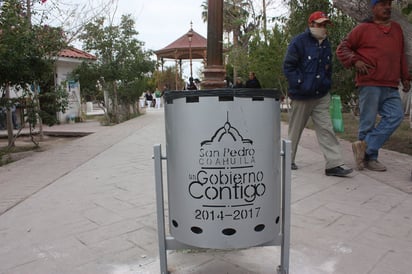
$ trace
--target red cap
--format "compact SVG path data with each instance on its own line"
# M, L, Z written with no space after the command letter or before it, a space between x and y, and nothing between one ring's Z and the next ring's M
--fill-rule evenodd
M317 23L322 23L328 21L329 23L331 22L329 18L328 18L324 12L320 11L317 11L313 13L309 16L308 23L316 22Z

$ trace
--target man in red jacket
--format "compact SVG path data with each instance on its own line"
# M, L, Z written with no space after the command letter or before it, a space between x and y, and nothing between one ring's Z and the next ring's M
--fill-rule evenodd
M401 80L405 92L409 91L410 85L410 78L405 53L403 32L399 24L391 20L391 0L371 0L373 18L362 23L355 27L340 44L336 51L337 57L346 68L354 67L356 71L356 84L359 94L360 120L358 134L358 141L354 142L352 147L357 167L360 171L365 167L374 171L385 171L386 167L378 161L378 151L401 123L403 119L402 105L398 89L399 84ZM375 124L378 113L381 117L379 123Z

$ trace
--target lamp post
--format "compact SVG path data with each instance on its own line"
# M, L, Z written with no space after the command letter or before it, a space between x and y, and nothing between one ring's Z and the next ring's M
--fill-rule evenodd
M189 51L190 67L190 77L192 77L193 79L192 64L192 49L191 47L193 34L192 23L191 21L191 27L188 33L187 33L189 44Z

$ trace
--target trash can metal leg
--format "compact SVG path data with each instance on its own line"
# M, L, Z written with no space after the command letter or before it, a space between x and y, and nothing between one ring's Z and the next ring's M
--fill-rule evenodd
M154 146L155 177L156 201L157 215L158 237L159 252L160 266L161 274L165 274L169 273L167 269L167 260L166 241L165 224L164 207L163 184L162 162L161 149L161 145L159 144Z
M291 200L291 140L282 140L282 154L283 158L282 163L282 225L281 229L282 233L281 254L281 264L278 269L279 274L289 274L289 261L290 239L290 220L291 212L290 208Z

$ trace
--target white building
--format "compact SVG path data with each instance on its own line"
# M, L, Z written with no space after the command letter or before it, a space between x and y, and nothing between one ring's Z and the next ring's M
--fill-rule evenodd
M61 51L58 55L55 65L55 71L54 80L56 85L62 85L62 83L66 82L66 89L69 93L68 96L69 104L65 112L56 113L56 118L62 123L69 121L81 116L81 106L82 104L80 94L80 84L70 79L70 75L72 71L76 68L84 61L96 62L97 58L95 56L78 49L70 47ZM22 96L22 91L11 86L10 91L10 98L16 98ZM17 113L19 124L21 120L20 113ZM4 91L0 89L0 96Z
M68 48L63 50L59 53L58 58L56 62L55 79L55 83L59 85L63 82L67 81L67 90L69 93L68 100L69 98L69 104L68 108L65 113L57 113L57 117L60 122L63 123L71 119L81 116L81 108L80 85L78 82L73 81L70 77L71 72L76 68L84 61L96 62L97 58L95 56L78 49L74 48Z

